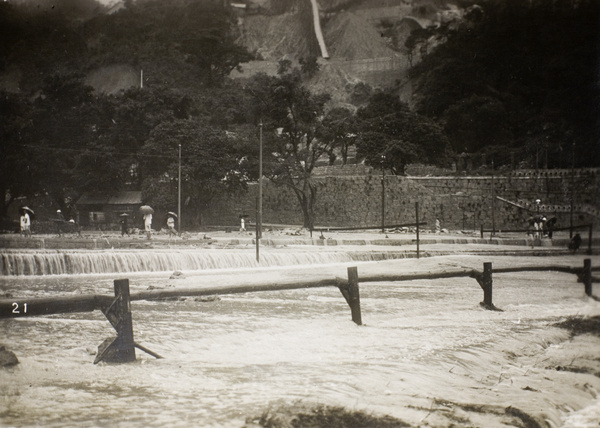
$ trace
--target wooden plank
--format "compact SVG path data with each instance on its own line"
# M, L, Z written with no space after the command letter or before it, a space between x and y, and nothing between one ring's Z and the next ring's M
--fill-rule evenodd
M506 273L521 272L525 272L529 271L534 272L545 271L543 272L552 271L568 273L576 274L580 272L582 268L578 268L563 266L559 266L528 266L518 267L496 268L494 269L494 273Z
M113 296L89 295L79 295L75 296L62 296L38 298L24 298L0 299L0 318L13 318L27 316L37 316L55 314L79 312L90 312L99 309L104 306L109 306L113 300Z
M418 273L402 274L385 274L365 275L360 277L360 282L383 282L406 281L443 278L466 277L475 277L481 274L480 272L474 269L460 269L455 270L432 272L430 271Z
M347 231L364 230L368 230L381 229L381 226L360 226L358 227L317 227L313 228L313 231L327 232L338 231ZM410 227L423 226L427 225L427 222L419 222L417 223L409 223L399 224L385 225L385 228L389 229L405 227Z
M266 283L254 285L245 285L221 287L217 286L213 286L198 288L189 288L171 289L149 290L131 294L131 301L138 300L153 300L184 296L202 296L222 294L236 294L263 291L272 291L326 287L332 286L339 287L339 285L345 283L346 280L341 278L330 278L317 281L312 281L300 282L296 281L284 283Z

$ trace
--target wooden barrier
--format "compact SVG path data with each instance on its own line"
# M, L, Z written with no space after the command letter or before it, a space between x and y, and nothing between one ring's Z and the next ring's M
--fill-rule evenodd
M484 298L482 304L486 309L498 310L493 304L492 293L493 289L492 266L491 262L484 263L484 268L482 278L480 285L482 287L484 294Z
M587 254L592 256L593 230L593 223L589 223L591 224L587 224L569 227L555 228L552 229L552 232L562 231L569 230L571 231L575 230L588 229L588 243ZM489 232L491 233L490 240L496 232L515 233L524 233L528 235L537 231L529 229L502 229L501 231L492 229L485 229L481 223L480 228L480 238L484 240L484 233Z
M346 231L372 230L381 229L381 226L360 226L356 227L316 227L311 230L321 232ZM394 224L388 225L384 225L385 228L390 229L394 228L411 227L422 226L427 225L427 222L418 222L413 223Z
M358 279L357 267L348 267L348 283L345 285L340 285L338 286L342 294L345 298L347 302L351 309L352 321L358 325L362 325Z
M101 361L112 362L130 362L136 360L135 351L135 343L133 339L133 331L130 301L129 279L114 280L114 286L115 298L110 306L100 308L113 327L117 331L117 336L114 340L110 338L105 340L99 348L94 364L96 364Z
M583 270L581 274L581 279L584 284L585 290L585 292L587 296L591 296L592 294L592 284L591 263L591 259L585 259L584 262L584 266Z
M351 309L352 321L362 326L357 267L348 267L348 281L337 278L307 283L264 284L252 286L222 287L210 287L199 289L155 290L130 294L129 279L114 280L114 289L115 297L96 295L90 295L25 299L0 299L0 318L9 318L79 312L90 312L98 309L102 311L117 333L116 338L105 339L99 347L94 364L104 361L114 363L132 362L136 360L135 347L157 358L163 358L156 353L135 342L133 336L133 327L131 311L131 300L157 300L171 297L242 293L262 291L334 286L338 287Z
M107 339L100 345L94 364L101 361L112 362L130 362L136 360L135 347L157 358L161 356L134 342L130 301L138 300L158 300L173 297L244 293L262 291L285 290L334 286L338 287L351 309L352 321L358 325L362 325L358 274L357 267L348 267L348 281L339 278L335 278L313 281L282 283L265 283L258 285L152 290L130 294L129 279L114 280L115 297L99 295L89 295L24 299L0 299L0 318L9 318L78 312L89 312L97 309L101 310L117 332L117 337ZM586 295L598 300L592 293L592 282L599 282L592 274L592 268L590 259L585 259L583 268L577 268L561 266L529 266L493 269L490 262L484 263L483 271L472 269L459 269L448 271L405 274L381 274L361 277L360 282L385 282L441 279L445 278L468 277L475 278L483 290L483 300L480 305L489 310L502 311L494 306L492 297L493 285L492 273L505 273L535 271L555 271L576 274L583 284Z

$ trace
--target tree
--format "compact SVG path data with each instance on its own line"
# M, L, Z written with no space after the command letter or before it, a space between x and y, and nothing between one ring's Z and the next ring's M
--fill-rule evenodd
M307 58L300 58L299 61L301 68L302 73L306 75L309 78L313 77L321 68L315 56L311 56Z
M391 139L390 136L382 133L368 131L360 134L359 143L357 147L357 157L364 159L365 163L375 168L384 168L390 170L397 175L403 175L406 165L417 160L419 152L419 148L411 142L399 139Z
M337 158L337 150L341 154L342 160L342 164L346 166L348 159L348 149L356 143L357 131L357 124L355 114L351 109L344 107L335 107L327 112L322 121L322 126L318 128L318 138L322 141L328 141L327 154L329 158L329 164L332 166Z
M34 166L33 175L35 191L48 193L59 206L63 206L66 197L78 197L88 182L81 180L83 172L80 162L86 151L95 141L94 126L97 122L97 117L92 89L82 83L81 75L75 74L62 76L54 75L46 79L44 87L34 102L26 141L32 149L30 161Z
M468 146L472 150L486 151L486 146L502 145L521 149L520 158L531 167L535 165L540 145L548 145L549 165L564 165L564 146L569 147L574 141L577 147L576 162L581 166L597 166L600 162L600 90L598 70L598 54L600 3L594 0L569 0L558 2L547 0L534 0L530 2L509 0L501 2L486 2L465 14L465 21L450 31L440 26L445 42L430 51L409 72L415 83L416 111L444 123L455 148Z
M5 218L8 208L16 197L33 193L35 186L33 177L36 165L32 163L33 151L27 141L27 134L30 127L31 104L22 96L1 91L0 96L0 135L0 191L3 196L3 202L0 209L0 219Z
M195 119L179 119L162 123L155 128L141 150L141 168L143 176L142 189L144 200L157 208L172 209L177 205L177 184L179 164L178 153L180 144L182 155L181 161L182 187L181 193L185 203L186 211L192 215L194 225L201 225L201 212L215 195L239 191L245 188L248 180L247 165L243 160L246 150L246 142L235 135L206 125Z
M302 84L301 72L294 68L291 72L274 77L260 74L251 79L247 87L251 112L255 122L263 120L267 159L265 163L265 174L273 183L287 187L295 193L303 214L303 226L312 230L315 220L314 207L317 197L317 187L312 177L312 173L318 159L330 151L332 142L318 139L325 110L325 104L331 97L327 94L313 94Z
M424 163L439 165L444 165L447 160L449 149L448 142L441 128L433 120L412 111L393 94L388 92L378 92L371 97L369 104L357 111L358 127L357 156L373 167L380 167L383 158L384 166L397 174L404 174L405 166L410 163L419 160Z
M506 110L506 105L499 99L492 97L472 96L454 104L446 110L444 115L445 131L455 151L459 152L475 153L488 146L495 146L502 145L509 148L514 141L509 114Z
M255 58L246 49L235 43L236 36L233 32L234 24L233 16L221 6L199 2L192 2L185 8L179 9L181 15L176 24L173 37L180 43L182 52L190 55L189 61L193 62L200 70L200 78L209 86L220 85L227 76L235 69L241 70L240 64Z

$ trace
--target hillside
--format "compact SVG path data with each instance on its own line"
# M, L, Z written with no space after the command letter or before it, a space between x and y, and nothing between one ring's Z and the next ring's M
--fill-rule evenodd
M448 7L435 6L434 0L317 0L323 37L330 58L322 62L321 72L307 84L317 91L326 90L332 94L335 103L357 103L356 86L363 92L365 83L369 88L389 86L405 76L408 66L404 43L411 30L423 23L434 23ZM247 77L259 71L276 72L278 60L285 58L295 61L301 58L320 57L321 53L315 33L314 18L310 0L292 0L284 2L272 0L247 0L245 9L231 5L232 10L237 16L237 43L254 53L259 61L243 64L244 74L233 72L232 77ZM118 53L120 46L116 46L112 58L98 58L96 65L85 69L86 80L96 91L107 94L117 94L121 91L139 84L140 67L149 68L147 78L160 77L162 85L185 85L188 66L182 57L175 73L161 73L170 66L156 62L144 65L144 59L152 56L147 46L139 46L135 59ZM56 9L47 2L41 2L38 6L40 18L46 21L50 17L66 16L72 23L92 22L94 17L113 14L123 4L124 0L104 1L85 0L81 3L70 0L58 1ZM21 64L8 64L0 69L0 89L12 92L29 91L34 92L41 82L40 74L28 71L33 68L32 59L24 59ZM84 52L93 54L102 40L102 36L87 39L79 46L64 46L65 62L75 69L83 65L78 63ZM137 34L131 32L127 44L136 43ZM42 58L48 64L61 63L54 58ZM49 23L45 30L52 36L52 28ZM200 0L208 4L216 0ZM404 93L405 98L410 98L410 93ZM165 58L168 64L174 58ZM12 43L6 39L7 47Z
M437 23L443 20L460 19L461 15L454 6L438 6L439 2L414 0L318 0L320 22L329 57L321 62L321 71L307 84L318 93L324 90L332 94L334 103L356 103L355 87L366 84L371 88L393 86L397 80L405 81L409 63L405 43L412 30ZM232 77L247 77L257 72L275 73L278 61L282 58L297 60L304 57L315 56L319 57L321 53L317 45L312 16L307 8L308 2L289 2L285 8L279 3L266 0L251 0L246 11L240 13L238 21L240 33L239 43L257 54L260 61L243 64L244 74L233 73ZM410 100L410 85L405 85L401 93L403 99Z
M349 60L371 58L388 57L397 54L389 47L379 31L363 18L351 12L340 12L329 19L324 29L324 35L331 58Z

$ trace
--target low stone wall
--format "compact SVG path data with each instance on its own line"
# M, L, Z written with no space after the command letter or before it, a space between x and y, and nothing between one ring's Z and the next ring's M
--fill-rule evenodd
M385 224L412 223L415 219L415 204L419 202L420 220L428 223L427 228L433 229L438 218L442 228L455 229L468 229L491 228L493 223L497 229L526 229L527 219L538 210L535 200L540 198L539 211L546 215L555 215L558 219L557 227L568 227L570 222L570 199L573 188L574 200L574 225L600 221L598 207L600 203L600 169L578 170L573 177L570 170L534 171L520 171L504 176L467 177L463 176L431 177L415 177L385 176ZM335 167L328 167L330 173L319 171L314 177L318 189L315 226L362 227L382 225L382 177L379 171L355 167L337 167L344 172L334 173ZM258 192L258 184L250 185L248 194L215 200L203 214L203 225L239 225L239 215L246 215L255 220ZM268 223L301 225L303 219L296 196L291 190L273 185L267 180L263 181L263 222ZM521 207L496 199L492 196L498 196ZM350 171L356 174L345 174Z

